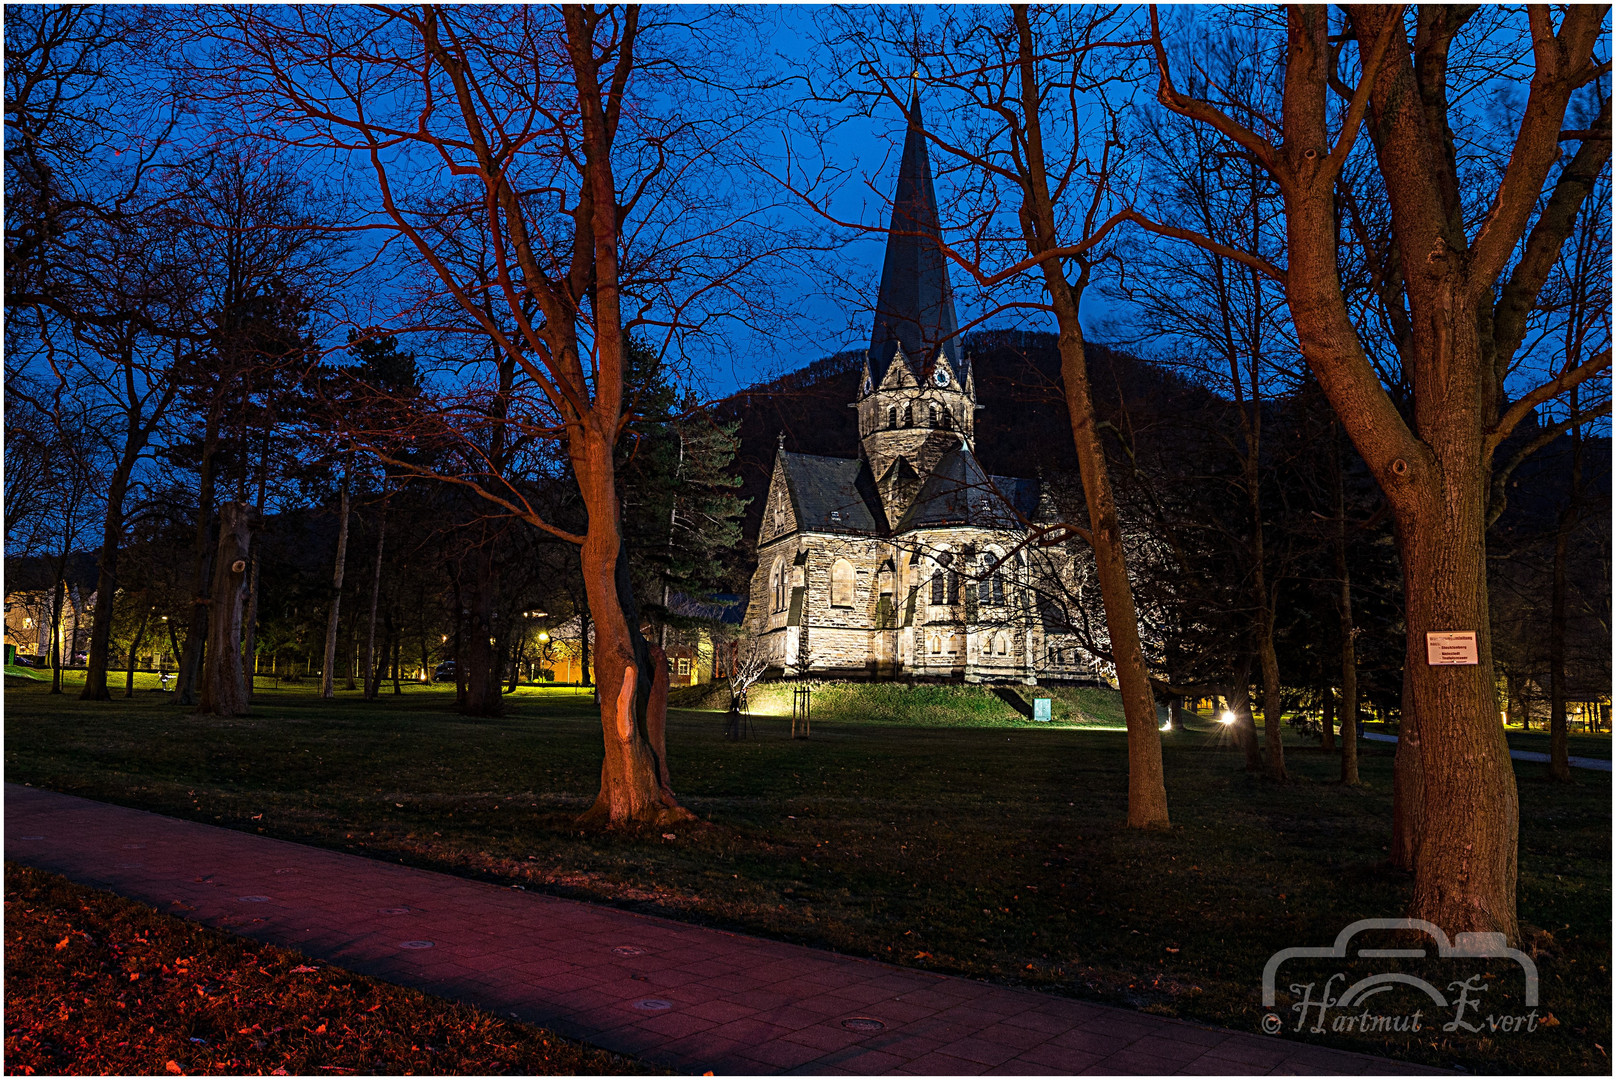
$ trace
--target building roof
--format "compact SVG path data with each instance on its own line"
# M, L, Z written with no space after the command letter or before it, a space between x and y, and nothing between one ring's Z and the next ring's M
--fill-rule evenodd
M782 451L780 453L799 531L838 532L871 535L881 534L878 496L867 462L861 458L844 459Z
M909 122L892 210L891 221L869 352L873 381L879 386L901 344L904 355L919 378L941 347L962 384L968 376L957 343L958 327L941 237L936 198L917 90L910 103Z
M969 449L962 446L943 455L925 481L915 500L897 526L897 531L946 525L963 525L992 529L1019 529L1024 519L1031 518L1038 504L1037 481L988 476Z

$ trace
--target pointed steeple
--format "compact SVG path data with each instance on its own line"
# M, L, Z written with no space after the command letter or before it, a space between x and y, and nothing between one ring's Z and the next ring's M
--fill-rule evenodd
M909 123L893 205L889 234L870 347L871 372L879 384L900 347L918 376L932 362L941 346L951 366L964 378L956 336L957 322L941 237L935 193L917 88L912 95L908 116Z

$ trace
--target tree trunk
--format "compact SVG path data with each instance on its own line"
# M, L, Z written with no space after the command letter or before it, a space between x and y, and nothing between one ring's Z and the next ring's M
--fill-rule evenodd
M402 645L401 635L395 634L392 640L392 655L393 659L392 668L393 691L395 695L401 695L402 691L400 682Z
M1518 799L1514 774L1498 712L1491 657L1484 533L1486 473L1471 449L1450 445L1428 497L1417 497L1398 532L1404 573L1407 640L1406 669L1419 742L1424 807L1416 849L1413 912L1452 933L1471 930L1504 932L1511 940L1516 936L1516 913ZM1480 662L1474 665L1434 666L1426 662L1426 632L1474 629Z
M1265 764L1256 733L1249 683L1249 658L1238 672L1238 678L1231 690L1228 703L1229 709L1235 716L1235 733L1244 754L1246 771L1251 772L1263 771Z
M587 609L579 611L580 629L581 685L585 687L593 686L590 658L591 624Z
M134 676L138 659L138 652L148 626L150 618L150 610L148 606L141 619L129 650L126 674L126 690L125 697L131 699L134 695Z
M340 494L339 513L339 527L326 632L320 696L325 699L332 699L335 695L335 666L338 638L340 611L349 527L350 505L350 476L345 475Z
M359 621L356 614L350 614L347 622L343 651L343 664L344 690L359 690L359 683L355 680L359 663L357 638Z
M1174 695L1168 698L1168 728L1172 731L1184 731L1183 708L1184 700L1182 696Z
M258 537L255 532L252 554L250 560L247 594L247 606L243 627L243 642L242 653L247 666L246 683L248 699L253 698L255 690L255 675L257 667L256 636L259 608L260 556ZM261 498L255 513L255 520L262 520L263 502Z
M62 666L61 648L62 626L66 597L65 567L66 554L57 560L51 612L50 640L48 650L52 667L52 683L49 694L62 694Z
M1549 632L1550 742L1547 776L1553 781L1570 782L1571 776L1568 755L1566 692L1566 608L1567 594L1566 565L1567 549L1575 516L1570 506L1560 514L1556 529L1552 569L1551 606Z
M368 622L367 635L362 664L366 700L374 700L377 696L381 674L375 654L376 628L383 566L383 561L387 524L388 497L384 490L380 509L377 541Z
M464 669L465 698L461 710L466 716L495 717L504 714L499 682L498 663L500 648L496 638L494 619L498 580L490 543L486 538L471 553L473 584L465 605L465 630L463 658L457 657L457 666Z
M218 550L214 563L205 676L202 682L199 712L225 716L244 715L249 707L240 648L242 620L252 535L252 509L246 502L226 502L221 506Z
M87 660L86 682L80 696L81 700L109 700L111 695L107 685L107 674L115 599L118 586L117 570L124 525L124 505L132 469L144 440L132 446L134 453L126 451L108 480L102 538L98 559L96 601Z
M1128 746L1128 825L1135 828L1166 827L1170 820L1162 764L1160 731L1138 631L1138 622L1123 550L1120 526L1092 401L1083 334L1079 314L1088 268L1084 266L1076 283L1069 282L1060 258L1051 257L1040 264L1058 324L1062 379L1089 518L1089 539L1094 555L1114 663L1123 700ZM1026 9L1013 8L1019 42L1018 58L1027 142L1025 196L1021 209L1023 235L1030 254L1038 255L1061 248L1043 153L1036 53Z
M1284 760L1282 711L1283 707L1282 691L1272 628L1273 622L1272 610L1264 596L1258 645L1260 668L1263 679L1264 747L1264 767L1267 778L1284 783L1288 778Z
M588 604L596 632L595 660L605 750L598 799L580 821L615 825L636 822L664 824L695 817L679 805L668 781L665 746L666 664L660 665L662 689L658 691L659 668L640 629L638 608L633 596L627 553L618 524L611 440L591 431L571 443L575 471L586 505L592 509L580 559Z

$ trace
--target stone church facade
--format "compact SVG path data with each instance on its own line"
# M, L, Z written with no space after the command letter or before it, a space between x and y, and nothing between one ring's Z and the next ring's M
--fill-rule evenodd
M900 170L871 341L855 402L860 440L857 457L837 458L787 452L780 442L757 543L759 561L751 585L746 627L778 674L1031 683L1042 680L1088 680L1095 676L1053 596L1069 595L1066 566L1027 544L1028 526L1046 517L1037 480L989 475L975 457L976 395L971 359L961 353L925 140L915 98Z

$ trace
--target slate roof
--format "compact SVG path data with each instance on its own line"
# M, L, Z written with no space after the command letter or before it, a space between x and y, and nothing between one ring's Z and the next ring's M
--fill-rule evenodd
M799 531L838 532L871 535L881 535L879 500L867 462L861 458L844 459L781 451L789 493L791 497Z
M1038 494L1036 481L988 476L971 452L962 446L944 455L926 480L912 505L898 524L896 532L943 525L965 525L983 528L1018 529L1023 516L1030 518L1037 507Z
M877 386L883 380L900 344L917 377L922 376L922 366L931 363L940 345L962 384L968 376L957 340L958 328L946 261L942 251L936 198L917 90L910 103L909 122L893 204L890 228L873 326L870 350L871 373Z

